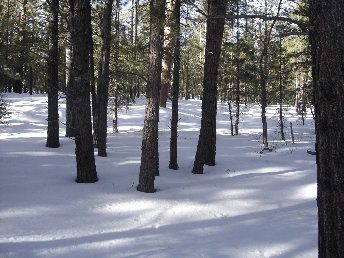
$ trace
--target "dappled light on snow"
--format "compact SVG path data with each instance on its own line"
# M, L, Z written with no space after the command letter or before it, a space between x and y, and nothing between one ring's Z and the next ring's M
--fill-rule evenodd
M187 257L229 257L233 258L280 257L301 257L312 258L317 256L317 236L316 173L315 156L307 154L307 150L314 150L314 123L310 115L306 117L306 122L303 126L293 108L289 107L285 114L286 121L294 123L295 144L291 140L289 127L285 127L286 141L281 141L277 126L278 122L277 106L269 106L267 110L270 151L262 152L261 117L259 105L243 106L238 136L231 136L227 103L218 103L216 166L205 166L203 175L195 175L191 173L198 140L201 117L201 100L181 100L178 131L178 156L179 170L168 170L171 109L171 102L167 102L167 108L161 109L159 124L159 139L160 175L155 181L157 192L151 195L136 191L139 174L145 99L141 98L127 108L121 108L118 114L118 134L113 134L108 129L107 158L96 156L96 164L99 181L94 184L78 184L74 182L76 176L75 147L73 139L65 138L65 98L60 99L60 148L52 149L45 148L47 120L47 95L7 94L10 105L11 116L0 129L0 204L0 256L33 258L40 257L151 257L164 258ZM108 115L108 128L112 127L112 115Z

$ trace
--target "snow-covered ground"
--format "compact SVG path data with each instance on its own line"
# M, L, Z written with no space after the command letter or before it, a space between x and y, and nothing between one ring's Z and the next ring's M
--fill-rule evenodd
M168 170L171 102L166 109L160 109L159 137L160 175L155 181L158 192L151 194L137 192L135 188L138 183L144 110L144 99L139 99L127 109L122 108L119 113L119 134L111 134L111 117L109 117L108 146L108 158L96 157L96 163L99 180L96 184L78 184L74 182L76 175L76 165L73 140L65 137L65 99L60 99L60 149L45 148L47 121L47 95L7 94L11 113L8 124L0 126L0 257L28 258L33 257L79 257L83 258L106 257L228 257L232 258L267 257L317 257L316 165L314 156L307 154L306 150L314 150L314 121L308 115L304 127L291 106L285 110L287 142L280 142L277 105L267 108L269 128L269 143L274 151L262 153L260 109L258 105L242 106L239 136L230 136L228 110L226 103L218 104L217 143L217 166L205 168L205 175L195 175L191 173L199 133L201 101L197 100L180 101L179 143L179 171ZM291 142L289 122L292 122L295 135L295 145Z

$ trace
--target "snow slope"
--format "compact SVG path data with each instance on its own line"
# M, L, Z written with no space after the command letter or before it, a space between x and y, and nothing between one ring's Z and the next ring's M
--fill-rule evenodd
M146 194L136 191L139 172L144 111L144 100L140 99L128 109L122 108L119 113L119 134L113 135L111 131L111 117L109 117L108 158L96 157L96 165L100 181L94 184L75 184L76 168L73 139L65 138L65 99L60 99L60 136L61 148L49 149L45 147L47 121L47 95L7 94L11 113L8 124L0 128L0 257L28 258L33 257L158 257L228 257L233 258L268 257L317 257L316 158L306 153L308 149L314 150L314 121L308 116L304 127L291 106L285 110L286 125L293 121L295 144L291 144L290 127L286 127L287 143L279 141L277 105L267 108L269 128L269 142L274 151L261 153L261 123L259 105L243 106L239 137L230 135L227 105L219 103L218 107L217 166L205 168L205 175L191 175L200 124L201 100L180 101L179 143L179 171L168 170L169 156L169 128L171 113L171 103L160 111L159 135L160 175L156 180L156 187L160 190L153 194Z

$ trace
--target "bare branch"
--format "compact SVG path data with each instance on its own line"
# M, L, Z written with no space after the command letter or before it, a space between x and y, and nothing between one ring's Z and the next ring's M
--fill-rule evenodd
M206 17L208 17L208 15L195 4L194 1L190 0L186 0L184 1L187 5L188 4L195 8L196 12L197 12L203 16Z
M212 18L218 18L237 19L243 18L250 19L261 19L265 21L267 20L276 21L284 21L293 24L297 25L303 32L308 31L309 25L308 23L298 20L293 19L288 17L283 17L273 16L254 14L256 15L245 14L241 14L237 15L233 14L229 14L222 16L217 16Z
M297 31L293 31L291 32L287 32L279 34L279 37L297 36L309 36L309 32L307 31L303 31L299 32Z

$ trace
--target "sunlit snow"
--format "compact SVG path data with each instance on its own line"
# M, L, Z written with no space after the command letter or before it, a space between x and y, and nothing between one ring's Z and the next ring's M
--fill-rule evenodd
M269 106L267 110L269 144L273 151L262 151L262 136L260 106L252 104L241 107L240 135L231 137L228 107L226 103L218 103L217 128L217 146L216 167L205 166L203 175L191 174L198 139L201 116L201 100L181 100L179 104L178 161L180 169L176 171L169 169L169 149L171 102L160 112L159 133L160 176L156 178L155 185L158 191L152 195L136 191L139 175L145 100L141 98L127 108L121 108L118 115L119 134L112 134L112 113L108 118L108 158L95 156L99 181L94 184L78 184L74 182L76 175L75 147L72 139L65 137L65 98L59 99L60 129L60 149L45 148L47 120L47 95L6 94L11 114L7 124L0 126L0 257L26 258L47 257L79 258L142 257L172 258L181 257L215 257L244 258L267 257L301 257L312 258L317 256L317 236L316 173L315 156L307 154L307 150L314 150L314 122L311 114L307 115L304 127L292 106L285 106L286 143L280 139L278 124L278 106ZM296 144L292 143L289 125L292 121Z

